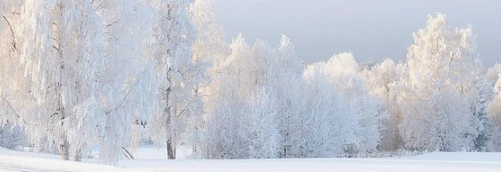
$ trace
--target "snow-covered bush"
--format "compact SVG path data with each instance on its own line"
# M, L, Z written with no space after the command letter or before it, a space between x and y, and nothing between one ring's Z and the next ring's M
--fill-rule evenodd
M0 127L0 147L8 148L9 149L13 149L17 147L18 146L25 146L27 142L25 134L24 136L24 131L21 127L10 124L6 124L1 126Z

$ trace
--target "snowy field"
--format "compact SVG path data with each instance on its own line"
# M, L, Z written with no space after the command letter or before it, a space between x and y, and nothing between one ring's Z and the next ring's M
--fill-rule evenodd
M0 149L0 171L54 171L58 172L67 171L157 171L180 172L258 172L266 171L281 172L320 172L343 171L379 171L383 172L392 171L445 171L445 170L457 172L484 171L482 172L495 171L501 171L501 153L445 153L443 152L431 153L410 157L384 158L358 159L348 159L344 158L334 159L283 159L261 160L176 160L168 161L164 159L162 155L165 151L154 148L142 148L136 154L138 159L134 160L122 160L117 167L103 165L97 164L95 160L87 160L82 163L58 160L59 156L34 153L13 151L4 149Z

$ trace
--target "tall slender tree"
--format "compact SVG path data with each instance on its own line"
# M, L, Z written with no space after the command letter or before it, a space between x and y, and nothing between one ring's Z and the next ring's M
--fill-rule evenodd
M190 18L189 7L192 2L191 0L153 0L151 3L156 13L156 19L157 21L155 39L156 48L153 55L157 61L156 68L158 77L161 78L160 86L159 103L160 110L152 115L151 121L149 127L153 139L158 142L163 141L166 143L168 159L176 159L176 148L181 138L181 134L186 131L186 127L193 116L201 113L202 107L199 89L205 75L205 65L193 58L193 53L192 49L196 36L196 32Z
M153 114L157 108L155 98L157 94L159 82L157 79L155 70L156 60L153 56L155 46L152 46L154 42L156 18L155 17L156 13L152 5L148 2L132 0L122 1L117 0L115 1L93 1L100 17L105 25L105 44L104 42L106 68L99 72L99 77L98 81L101 85L99 98L100 114L103 118L98 125L102 133L100 140L101 156L106 164L116 164L120 158L123 148L132 147L137 144L142 130L146 127L151 114Z

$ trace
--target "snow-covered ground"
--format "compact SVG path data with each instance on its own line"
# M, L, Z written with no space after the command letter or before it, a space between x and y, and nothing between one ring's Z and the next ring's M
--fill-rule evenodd
M481 171L501 171L501 153L450 153L438 152L409 157L379 158L357 159L348 159L344 158L334 159L280 159L258 160L175 160L167 161L163 157L165 150L148 147L142 148L136 153L136 160L122 160L117 167L96 164L96 160L86 160L86 162L75 162L58 160L59 156L43 154L13 151L4 149L0 149L0 171L157 171L180 172L258 172L266 171L281 172L305 172L358 171L379 171L383 172L392 171L449 171L458 172Z

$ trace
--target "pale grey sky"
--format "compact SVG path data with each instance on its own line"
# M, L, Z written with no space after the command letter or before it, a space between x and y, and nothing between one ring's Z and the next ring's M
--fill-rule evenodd
M346 51L353 52L359 63L370 59L377 61L387 57L397 60L405 60L407 48L413 41L412 33L425 26L427 15L440 12L448 15L448 19L453 27L462 27L471 25L477 37L478 51L487 68L495 61L501 62L501 0L216 0L216 14L229 39L241 32L249 43L259 38L268 40L271 44L276 44L282 34L287 35L296 45L296 49L300 57L307 63L328 59L335 53Z

